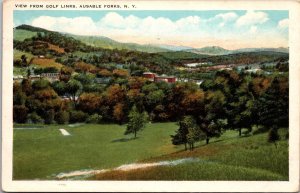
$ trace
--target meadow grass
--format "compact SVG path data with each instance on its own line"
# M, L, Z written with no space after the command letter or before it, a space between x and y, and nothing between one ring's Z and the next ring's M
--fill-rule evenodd
M14 129L13 179L54 179L55 175L64 172L87 169L103 169L114 168L121 165L136 162L152 162L181 159L183 158L192 157L199 159L199 161L170 166L163 166L126 171L113 171L93 176L90 180L208 180L288 180L288 142L285 138L286 129L280 129L281 139L276 146L267 142L267 133L264 133L246 137L239 137L237 131L227 131L219 138L212 138L210 144L206 145L204 141L198 142L194 151L184 151L184 146L176 146L172 145L170 135L173 135L178 126L174 123L157 123L153 124L148 124L144 130L139 133L137 139L123 135L126 125L106 124L97 125L91 124L75 125L71 127L67 125L53 125L49 126L41 125L17 125L14 127L39 127L39 129ZM65 128L72 136L64 136L60 133L59 128Z
M280 131L281 139L276 146L267 142L267 133L260 134L246 137L239 137L235 131L227 131L222 137L213 139L211 143L206 146L203 141L197 144L198 147L193 151L181 151L153 158L144 160L141 162L155 162L165 160L173 160L190 157L199 158L201 161L190 163L186 163L174 166L163 166L126 171L113 171L97 175L92 179L101 180L253 180L289 180L288 142L285 138L287 129L281 129Z
M123 164L135 162L139 160L162 155L177 151L177 148L170 143L170 135L173 134L177 126L173 123L158 123L156 124L148 124L144 130L138 133L138 139L132 139L132 136L124 136L126 125L106 124L98 125L88 124L80 125L76 127L70 127L67 125L53 125L38 129L29 129L31 127L36 127L36 125L20 125L14 126L23 128L28 127L27 129L14 129L13 156L13 179L52 179L54 175L63 172L69 172L74 170L91 169L101 169L115 167ZM59 128L65 128L72 136L64 136L60 133Z
M59 69L63 66L62 64L55 62L55 60L54 59L42 58L33 58L33 61L32 59L31 64L36 65L38 65L40 67L53 67Z
M37 35L37 32L34 32L26 30L18 29L19 30L14 30L14 40L23 41L28 38L32 38L32 37Z
M14 48L13 53L14 60L18 59L21 60L21 56L24 55L27 57L27 61L29 62L34 56L30 53L22 51L15 49Z

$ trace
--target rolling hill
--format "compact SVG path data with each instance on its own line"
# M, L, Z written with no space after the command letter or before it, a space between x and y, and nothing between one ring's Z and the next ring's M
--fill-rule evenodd
M265 51L274 52L289 53L289 48L280 47L278 48L244 48L232 50L227 49L217 46L208 46L200 48L194 48L186 46L181 46L158 44L147 44L127 43L123 43L104 36L83 36L71 34L67 34L59 32L56 32L75 39L89 46L96 47L113 50L114 49L135 51L151 53L166 52L188 52L197 54L202 55L212 55L210 56L219 55L223 55L243 53L250 52L261 52ZM48 30L28 25L20 25L14 29L14 40L22 41L27 38L30 38L36 36L38 32L51 32Z
M170 51L169 49L159 47L152 45L142 45L134 43L122 43L114 40L107 37L99 36L85 36L73 35L69 35L72 37L88 45L92 46L99 47L107 49L116 49L121 50L125 49L128 50L144 52L151 53L163 52Z
M210 55L223 55L234 54L252 52L276 52L285 53L289 53L289 48L280 47L278 48L245 48L233 50L224 49L224 48L217 46L210 46L206 47L193 49L187 49L183 51L199 54Z

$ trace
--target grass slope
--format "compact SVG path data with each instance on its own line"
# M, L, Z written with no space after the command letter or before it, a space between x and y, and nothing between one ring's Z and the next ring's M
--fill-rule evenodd
M17 59L21 60L21 56L24 55L27 57L27 61L30 61L34 56L30 53L22 51L15 49L13 51L13 56L14 60L18 60Z
M63 65L59 63L55 62L55 59L41 58L33 58L33 59L30 64L32 65L36 65L40 67L54 67L58 69L60 69Z
M142 162L153 162L165 160L174 160L189 157L200 158L200 161L192 163L186 163L174 166L164 166L133 170L129 171L114 171L97 175L94 179L101 180L185 180L269 180L288 180L288 144L287 140L284 140L285 130L281 130L281 137L283 140L279 141L277 149L273 144L266 142L267 137L267 133L246 137L237 137L237 133L232 131L226 132L220 139L214 139L211 144L205 145L201 143L197 145L200 146L193 151L181 151L159 157L146 160Z
M17 180L28 179L54 179L54 175L63 172L70 172L75 170L92 169L102 169L113 168L125 164L136 162L153 162L169 160L175 160L183 158L192 157L200 159L199 161L191 163L185 163L174 166L163 166L127 171L112 171L93 177L92 180L206 180L288 180L288 141L284 139L286 130L281 129L280 134L282 139L278 143L278 149L274 145L267 142L267 133L259 134L247 137L238 137L237 131L227 131L219 138L212 139L210 145L205 145L203 141L196 144L197 148L193 151L184 151L184 146L173 146L170 141L170 135L174 133L178 126L174 123L156 123L154 124L148 124L146 128L140 132L136 140L131 140L131 136L124 136L125 126L110 124L95 125L91 124L87 124L74 127L70 127L67 125L60 125L42 126L42 129L14 129L13 166L13 179ZM59 128L65 128L72 136L64 136L60 133ZM17 127L37 127L34 125L17 125Z
M98 169L115 167L126 163L130 163L152 157L155 157L177 151L176 147L170 144L170 136L177 127L174 123L158 123L156 124L150 124L138 135L138 139L134 140L129 140L130 136L124 136L125 126L113 125L95 125L89 124L76 127L70 127L66 125L60 126L46 126L42 129L14 129L13 164L13 179L19 180L22 179L52 179L51 175L75 170L88 169ZM59 128L65 128L72 136L64 136L60 133ZM23 125L18 127L25 127Z
M37 32L30 31L22 29L14 29L13 35L14 35L13 39L15 40L22 41L28 38L31 38L37 35Z

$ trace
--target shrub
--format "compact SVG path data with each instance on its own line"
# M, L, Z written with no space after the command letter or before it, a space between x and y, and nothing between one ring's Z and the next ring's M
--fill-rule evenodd
M64 124L69 122L69 112L65 111L60 111L56 113L55 117L55 121L59 124Z
M48 80L44 79L39 79L41 80L38 80L34 82L33 81L32 87L36 90L41 90L49 87L50 83Z
M44 119L44 123L47 124L52 124L54 120L55 113L53 109L49 109L51 110L46 111L44 117L45 115Z
M28 108L23 105L14 105L13 108L13 121L19 123L25 123L27 120L27 116Z
M70 123L83 122L85 122L88 116L87 114L81 111L71 111L70 114Z
M276 147L277 148L276 140L277 142L280 138L279 134L278 133L278 129L274 127L270 129L268 135L268 142L270 143L274 143L274 144Z
M89 116L86 121L88 123L101 123L102 119L102 116L98 114L94 114L90 116Z
M32 123L42 123L44 120L35 112L32 113L28 115L28 119L31 120Z

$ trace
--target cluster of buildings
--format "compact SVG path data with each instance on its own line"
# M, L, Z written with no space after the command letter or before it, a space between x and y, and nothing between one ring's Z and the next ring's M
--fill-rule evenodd
M174 83L176 82L176 77L174 76L168 76L164 74L160 76L155 73L149 72L144 72L143 74L143 78L144 77L151 81L156 82L161 82Z
M161 82L174 83L178 81L179 82L193 82L197 84L198 85L199 85L204 81L202 80L191 79L183 78L178 78L174 76L160 75L160 76L155 73L149 72L144 72L143 75L144 78L146 78L151 81L156 82Z
M60 78L60 73L43 73L39 75L32 74L34 75L29 75L28 77L29 79L35 81L33 80L38 80L44 78L50 81L51 82L58 81ZM20 75L16 75L18 76L14 76L13 79L15 81L22 81L24 78L24 76Z

